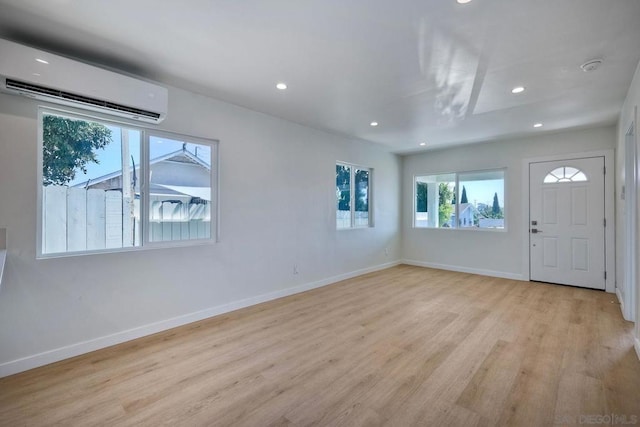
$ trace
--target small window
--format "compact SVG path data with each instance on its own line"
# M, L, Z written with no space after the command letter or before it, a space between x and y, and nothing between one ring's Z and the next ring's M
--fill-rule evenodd
M504 202L504 169L487 171L469 172L419 176L415 177L415 200L414 227L421 228L495 229L499 230L505 228Z
M359 228L371 226L370 201L370 193L371 169L343 163L336 163L336 229Z
M564 167L560 167L550 172L544 179L544 183L555 183L578 182L583 182L588 180L585 174L581 171L573 167L566 166Z
M40 255L54 255L106 251L139 247L158 242L172 243L199 240L212 240L215 236L214 218L215 184L214 161L217 142L165 134L141 128L78 116L42 111L40 124L42 133L40 227Z

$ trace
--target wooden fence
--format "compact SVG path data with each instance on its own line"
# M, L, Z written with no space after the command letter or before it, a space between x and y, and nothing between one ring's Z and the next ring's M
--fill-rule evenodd
M211 205L209 202L201 201L197 203L190 203L178 201L167 201L153 195L150 199L150 220L149 224L150 230L150 241L190 240L207 238L211 237Z
M139 200L123 196L121 191L95 189L71 188L64 186L43 186L43 254L140 246L141 241L140 210ZM211 234L210 223L211 211L209 202L187 203L175 200L164 201L156 195L150 200L149 241L165 241L209 238Z

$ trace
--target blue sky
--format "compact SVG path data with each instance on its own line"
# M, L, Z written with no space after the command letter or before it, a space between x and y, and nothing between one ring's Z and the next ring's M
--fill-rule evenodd
M494 194L497 193L500 206L504 207L504 184L502 180L467 181L460 180L460 195L463 187L465 187L468 200L469 203L483 203L492 206Z

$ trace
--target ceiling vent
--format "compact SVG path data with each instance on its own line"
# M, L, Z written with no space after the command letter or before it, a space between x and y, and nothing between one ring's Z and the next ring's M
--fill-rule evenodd
M158 124L166 117L168 104L168 92L166 88L148 82L35 49L0 39L0 91L29 97L48 102L70 106L154 124Z
M603 61L602 59L595 59L586 62L579 67L585 72L590 72L594 71L600 67L602 65Z

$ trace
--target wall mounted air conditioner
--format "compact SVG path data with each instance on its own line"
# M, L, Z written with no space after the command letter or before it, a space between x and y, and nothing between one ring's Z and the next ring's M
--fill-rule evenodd
M6 92L30 97L49 102L71 106L155 124L159 123L167 116L168 92L166 88L147 82L12 42L0 39L0 90Z

